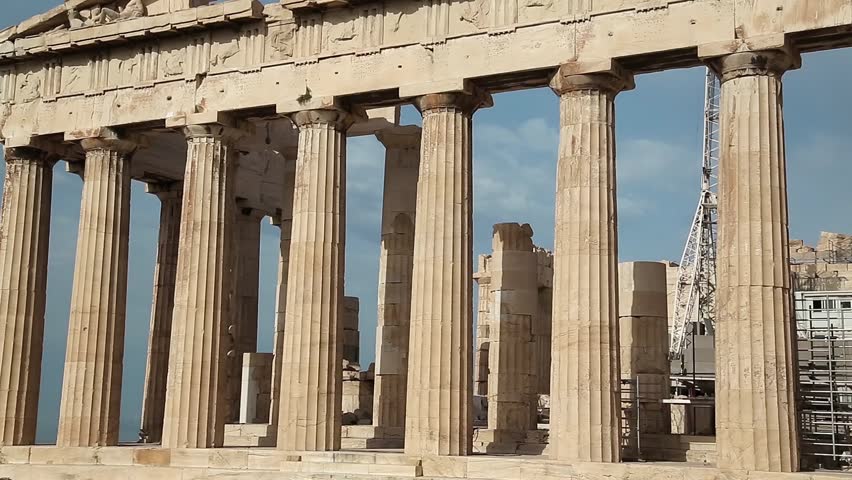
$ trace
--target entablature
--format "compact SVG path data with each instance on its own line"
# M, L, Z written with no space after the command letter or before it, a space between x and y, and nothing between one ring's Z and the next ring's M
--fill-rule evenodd
M714 52L737 51L765 38L782 45L792 42L801 51L852 45L852 0L778 0L594 0L381 0L303 8L288 0L265 7L253 0L230 0L168 13L14 39L15 48L0 66L0 138L50 135L78 129L145 124L162 125L171 117L207 112L279 115L275 106L318 97L340 99L365 106L398 105L424 93L464 89L469 82L493 92L543 86L560 65L614 59L634 73L701 65L700 50L711 44ZM60 48L46 47L54 36L80 36ZM146 22L165 22L145 31L135 29ZM28 41L44 45L25 48Z

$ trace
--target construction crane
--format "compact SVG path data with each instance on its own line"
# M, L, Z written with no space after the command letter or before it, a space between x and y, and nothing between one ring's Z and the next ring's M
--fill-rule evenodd
M683 355L695 335L713 335L715 328L716 256L717 198L719 146L720 83L715 73L708 68L706 73L702 167L701 172L701 191L698 204L679 266L675 296L673 322L670 338L670 355L673 360L680 360L683 368Z

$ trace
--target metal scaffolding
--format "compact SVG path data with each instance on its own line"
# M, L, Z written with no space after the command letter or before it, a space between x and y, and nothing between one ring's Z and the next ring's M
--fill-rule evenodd
M801 433L803 465L813 468L840 468L852 465L852 292L795 292L794 299L798 341Z

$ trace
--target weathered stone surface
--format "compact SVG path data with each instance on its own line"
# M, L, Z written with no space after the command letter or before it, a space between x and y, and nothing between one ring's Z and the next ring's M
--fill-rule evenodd
M606 72L574 76L569 69L559 70L551 84L555 92L560 95L561 129L557 178L553 300L550 452L555 458L568 461L618 462L620 458L618 336L617 313L617 241L615 175L614 99L619 91L632 85L632 78L615 64L610 64Z
M270 404L270 424L277 428L279 416L281 379L284 354L284 331L286 323L286 311L289 268L289 262L295 182L295 161L288 162L289 168L286 168L283 176L281 212L273 221L277 224L280 229L278 267L278 287L276 291L276 308L274 340L273 338L274 357L272 365L272 380Z
M71 307L57 441L57 445L69 447L115 445L118 441L126 308L130 213L130 157L137 146L114 136L106 138L83 139L82 145L86 152L85 168Z
M176 449L149 449L133 447L111 447L96 449L58 449L54 447L33 447L30 456L30 464L0 460L0 479L4 476L17 480L112 480L116 478L127 478L131 480L192 480L208 478L224 478L230 480L275 480L295 478L345 478L355 480L388 480L409 477L496 480L558 479L587 480L611 479L616 480L829 480L845 477L841 473L801 473L785 474L750 471L737 472L700 465L680 465L669 463L629 463L618 465L595 463L567 463L534 458L479 455L470 457L407 456L396 453L342 452L329 456L315 456L316 452L305 452L299 455L279 451L238 448L224 450ZM0 450L0 459L6 458L6 448Z
M355 364L359 363L360 351L360 339L359 324L360 302L360 298L346 296L343 300L343 312L342 316L343 330L342 342L343 354L343 360Z
M718 464L723 468L783 472L797 471L799 466L798 423L796 412L796 363L795 324L791 321L787 194L781 75L787 69L798 64L798 57L782 51L739 53L722 58L718 64L722 73L719 202L719 219L716 351L716 400Z
M240 208L238 203L236 218L236 248L237 252L234 317L234 331L230 333L233 340L233 347L228 353L228 363L227 382L228 388L226 422L230 423L239 421L240 411L240 396L243 374L242 362L244 353L257 353L260 251L260 232L263 213L251 208Z
M167 184L149 185L148 191L158 196L161 202L157 257L154 274L155 279L148 344L140 434L141 441L154 443L161 442L164 418L172 319L177 268L183 188L182 182L172 182Z
M0 321L0 356L3 365L0 369L0 445L31 445L35 440L40 386L46 299L53 161L46 152L26 148L16 149L9 148L4 151L6 165L0 226Z
M188 144L183 199L168 377L163 445L172 448L203 448L223 445L226 409L226 384L227 352L234 347L228 331L234 320L235 264L235 208L233 187L236 153L232 143L244 133L227 126L209 124L187 126L184 130Z
M414 239L414 229L418 172L420 160L421 128L416 127L400 127L383 131L377 136L386 148L384 177L381 242L379 274L379 294L377 315L375 384L374 391L373 422L379 435L388 430L404 428L406 412L406 388L408 373L408 359Z
M491 104L490 96L454 93L422 96L418 100L418 107L423 115L423 130L416 210L430 214L417 216L415 222L409 362L412 366L408 372L405 452L409 454L466 455L472 451L472 323L470 318L472 307L472 204L471 179L472 155L472 115L478 107Z
M0 33L0 137L8 148L32 147L64 138L71 171L80 171L78 139L89 145L60 431L61 445L104 445L115 442L126 278L128 179L187 182L182 237L171 342L166 445L195 447L217 445L228 400L223 376L251 334L240 337L236 297L253 298L236 290L238 265L232 203L278 217L282 228L273 389L276 406L294 400L285 420L301 431L291 448L335 449L340 333L344 202L343 126L296 117L302 131L298 188L283 166L297 135L285 115L297 110L323 111L349 101L392 111L361 122L361 135L398 123L398 105L415 101L424 113L423 167L419 174L419 214L394 212L400 231L417 226L398 259L411 258L412 296L404 285L405 268L394 269L388 256L382 271L400 273L400 288L383 287L383 335L396 350L382 349L381 377L394 378L396 399L404 392L399 368L410 352L407 403L417 402L407 413L409 451L432 454L469 453L470 383L470 117L480 100L469 82L497 91L545 86L553 69L570 58L552 84L562 96L563 130L557 200L554 340L554 455L561 459L615 461L613 415L618 374L614 266L616 255L612 97L630 83L609 58L623 58L637 73L691 66L711 58L723 76L723 187L720 214L720 311L722 354L737 361L720 364L720 460L723 466L781 471L797 469L791 328L782 320L789 315L788 249L780 74L798 61L780 52L820 50L852 45L852 4L847 0L760 2L749 0L677 2L655 0L430 2L417 6L398 0L375 5L333 0L287 0L267 5L251 0L71 0ZM47 209L3 213L0 249L0 294L0 320L6 329L0 366L1 443L26 443L31 435L40 332ZM240 167L226 134L195 133L186 165L174 158L185 141L159 127L226 123L231 114L259 128L240 148ZM153 349L168 322L167 283L159 284L154 310L148 386L161 393L163 348ZM132 162L93 140L118 127L144 132L148 148L136 152ZM48 171L30 173L34 183L17 191L7 185L7 198L47 197ZM532 322L538 364L549 366L547 324ZM630 316L640 322L659 317L634 295ZM169 451L141 452L159 475ZM571 470L563 465L553 469L565 475L599 475L604 467ZM148 392L144 425L157 414L158 394ZM477 346L477 369L487 373L489 352L484 343ZM242 455L228 452L209 464L246 464ZM404 304L411 302L411 336L390 317L409 318ZM543 319L551 300L540 294L535 310ZM386 193L402 204L412 200L410 190ZM812 272L822 285L843 285L818 270ZM294 250L290 263L290 224L296 219ZM847 254L849 239L835 238L841 254ZM548 280L539 264L539 288L549 289ZM525 474L513 466L498 475ZM485 393L485 383L478 372L477 390ZM30 259L14 263L27 250Z
M528 224L505 223L494 225L493 230L490 284L493 316L491 320L492 338L489 348L488 407L488 427L493 433L492 443L521 443L528 431L536 428L537 393L535 389L537 383L533 366L534 350L533 324L538 313L537 257L532 241L532 229Z
M351 125L352 116L343 110L312 110L293 114L293 120L299 129L299 145L294 196L292 237L290 248L288 281L280 400L278 429L278 448L284 450L339 450L342 396L342 366L343 300L346 186L345 182L346 148L345 130Z
M639 458L641 448L642 458L667 458L647 455L658 448L646 445L645 436L653 434L668 434L671 429L670 406L663 404L663 400L670 398L669 356L666 267L662 262L621 262L618 267L620 377L622 381L629 381L629 395L622 391L621 418L626 421L622 428L622 454L625 458L634 459Z

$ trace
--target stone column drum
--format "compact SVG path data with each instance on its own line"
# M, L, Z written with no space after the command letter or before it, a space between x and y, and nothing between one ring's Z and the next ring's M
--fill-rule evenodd
M293 214L288 283L284 342L278 434L278 448L284 450L327 451L340 449L342 404L342 322L345 240L345 173L346 133L354 118L347 112L340 110L312 110L293 114L292 119L299 128L299 145L293 206Z
M280 228L279 245L279 264L277 281L276 302L275 329L273 342L274 346L274 358L272 364L272 379L270 401L270 423L277 432L279 414L282 367L284 351L284 332L285 328L290 244L291 240L293 203L295 184L295 173L294 160L288 160L285 164L285 171L283 185L281 214L272 220Z
M170 448L205 448L221 446L224 440L227 353L233 346L228 331L234 320L234 305L236 252L234 172L237 156L233 143L245 133L235 128L214 124L186 126L184 130L188 144L183 199L169 364L163 446Z
M86 155L68 336L57 440L58 446L95 446L114 445L118 443L126 309L130 208L130 157L135 148L134 143L114 138L92 138L81 141Z
M264 217L263 212L250 208L240 208L238 204L236 219L236 245L237 255L234 315L234 329L229 333L234 343L234 348L228 352L228 386L226 423L239 423L243 353L257 353L259 285L261 221Z
M405 423L409 336L414 240L414 228L418 171L420 155L421 129L415 125L384 130L376 135L386 148L379 275L378 316L374 394L373 419L377 437L383 437L386 429L393 429L398 436L402 434Z
M494 225L492 246L493 250L490 263L491 281L491 340L489 348L488 405L488 428L493 431L493 442L498 445L508 445L512 446L525 440L528 432L537 428L535 423L537 402L535 369L533 368L534 352L533 328L538 309L538 260L532 241L533 230L528 224L503 223Z
M416 101L423 116L423 132L416 207L413 277L405 438L405 453L413 455L468 455L472 450L472 265L472 116L479 107L492 105L488 94L458 93L424 95Z
M618 265L619 305L619 337L621 378L635 382L637 395L639 399L639 432L651 434L666 434L670 432L671 422L667 406L662 404L662 400L670 397L668 322L666 267L662 262L623 262ZM637 427L634 411L627 413L632 430ZM635 430L631 435L631 448L635 448ZM631 450L632 455L639 453Z
M799 467L798 422L796 408L797 356L794 323L791 312L787 195L781 76L787 69L799 66L798 56L784 51L739 52L723 58L717 63L721 76L721 144L718 220L716 360L716 401L718 466L724 468L782 472L797 471Z
M474 360L474 395L481 396L488 395L489 350L491 339L491 290L490 286L491 278L490 266L492 255L483 254L478 257L478 267L474 275L474 280L477 284L478 292L477 320L476 325Z
M161 441L164 417L170 343L180 231L183 187L182 181L163 184L148 184L148 192L155 194L161 202L157 257L154 274L154 285L143 399L140 435L142 441L148 443L157 443Z
M33 444L35 440L41 373L46 297L53 161L47 153L29 148L8 148L3 152L6 164L0 226L0 446Z
M632 86L632 77L613 63L609 72L575 75L569 66L563 66L550 83L560 97L561 129L557 175L553 302L550 454L559 460L572 461L616 462L620 459L619 382L617 305L617 240L614 111L614 100L617 92Z

